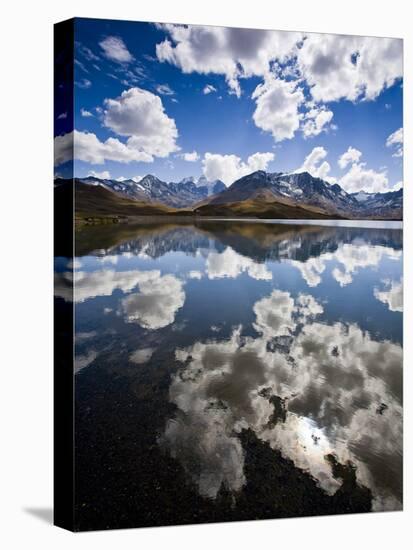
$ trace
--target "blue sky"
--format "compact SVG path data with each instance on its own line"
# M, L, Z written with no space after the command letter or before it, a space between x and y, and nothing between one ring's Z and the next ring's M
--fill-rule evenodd
M402 184L402 45L400 40L202 27L186 27L106 20L75 19L75 94L74 109L75 147L75 176L98 174L115 178L141 177L150 172L165 181L178 181L184 177L206 175L208 179L221 178L228 185L235 179L255 169L283 172L305 169L331 183L338 182L349 191L386 191ZM63 106L56 121L57 151L56 174L69 175L70 165L65 154L65 136L70 131ZM350 153L339 164L339 159L351 146Z

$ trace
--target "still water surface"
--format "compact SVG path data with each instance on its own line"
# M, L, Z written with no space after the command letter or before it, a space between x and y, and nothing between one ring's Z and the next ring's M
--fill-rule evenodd
M78 230L74 265L76 346L76 505L78 526L84 529L402 509L402 231L393 227L336 227L308 225L207 221L195 224L148 224L144 226L98 226ZM70 300L64 283L70 277L66 258L56 259L58 300Z

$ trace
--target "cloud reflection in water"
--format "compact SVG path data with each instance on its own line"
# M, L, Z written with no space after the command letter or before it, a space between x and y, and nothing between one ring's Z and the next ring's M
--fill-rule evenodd
M176 417L168 421L162 443L183 465L203 496L215 498L222 485L236 494L244 484L244 451L237 436L243 428L250 428L261 439L293 461L296 466L309 472L326 492L332 494L341 486L324 456L333 452L340 462L350 461L355 464L358 482L373 490L375 508L400 508L401 490L400 482L402 426L401 389L402 348L388 341L376 341L354 324L335 323L330 325L313 321L324 309L309 295L301 295L295 299L287 292L273 291L271 295L260 300L254 305L256 338L242 336L242 327L235 329L229 340L198 342L189 348L176 350L176 357L185 367L174 377L170 390L170 400L179 408ZM273 395L285 399L286 413L284 421L271 423L274 414ZM273 338L294 334L286 353L268 346Z

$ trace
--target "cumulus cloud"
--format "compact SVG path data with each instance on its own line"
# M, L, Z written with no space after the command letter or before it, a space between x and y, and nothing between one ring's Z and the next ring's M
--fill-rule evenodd
M331 183L335 183L335 178L329 177L328 175L331 169L330 165L327 161L323 160L327 156L327 152L325 148L320 146L314 148L306 157L303 164L300 168L296 170L297 173L304 172L310 173L313 177L317 177L327 181Z
M350 146L347 151L339 157L338 162L340 168L344 169L350 164L350 168L348 172L337 181L343 189L349 193L364 191L373 193L380 192L384 192L389 190L389 183L386 172L382 171L379 172L366 167L366 164L360 161L362 154L360 151ZM337 179L328 175L330 173L331 167L328 161L324 160L327 155L327 151L324 147L320 146L314 148L307 156L302 166L295 171L299 173L305 171L309 172L312 176L320 178L331 183L335 183ZM396 190L396 187L391 190Z
M251 97L256 100L256 108L253 115L253 119L257 127L267 132L270 132L276 142L293 138L296 131L298 130L302 116L299 112L299 107L303 104L305 99L302 91L295 82L289 82L272 77L268 77L265 82L257 86Z
M268 165L275 157L274 153L267 152L262 154L258 152L248 157L247 162L243 162L240 157L233 155L227 155L215 154L207 152L202 161L203 169L203 173L209 181L213 181L219 179L228 186L241 177L258 170L266 170Z
M301 128L305 138L317 136L324 131L326 131L331 127L330 123L333 117L333 112L325 107L321 106L315 106L305 113L303 117L303 123Z
M212 252L208 256L206 262L206 272L209 279L226 278L236 278L242 273L246 273L252 278L258 280L272 280L272 274L264 263L255 262L251 259L245 256L240 255L228 246L222 253Z
M191 152L182 153L180 156L182 159L188 162L194 162L198 161L200 157L198 153L195 150Z
M225 77L231 93L241 96L240 79L255 76L262 77L263 81L252 94L257 106L253 117L256 125L263 130L271 133L276 141L291 139L300 127L306 139L334 127L331 123L333 116L332 110L326 107L325 103L346 99L351 101L372 100L402 77L402 41L397 39L351 36L309 34L213 27L168 25L159 25L169 36L156 46L157 57L162 62L168 62L177 66L185 73L219 74ZM311 101L304 97L304 86L308 84ZM208 93L214 91L212 85L206 85L203 92Z
M105 141L100 141L98 137L93 133L85 132L74 130L74 131L55 138L54 142L55 148L55 166L62 164L72 159L81 160L93 164L104 164L105 160L110 160L124 163L128 163L134 161L149 162L153 162L153 156L142 150L131 147L128 141L127 145L116 138L109 138Z
M204 95L208 95L209 94L217 91L217 90L213 85L209 84L207 84L203 89L203 93Z
M380 192L384 192L389 190L389 182L385 172L378 172L372 169L366 168L366 163L353 163L350 169L339 181L340 186L349 193L364 191L373 193Z
M399 129L389 135L386 141L386 146L392 148L393 148L394 152L392 156L395 157L403 157L403 128L399 128Z
M349 171L339 179L339 183L342 188L349 193L363 191L373 193L389 191L389 182L385 171L376 171L372 169L366 168L366 163L360 161L362 152L350 146L346 152L341 155L338 160L338 164L342 170L350 165Z
M105 56L112 61L120 63L130 63L134 59L132 55L128 50L122 39L119 37L112 36L108 36L99 43L99 44L103 51Z
M301 33L233 28L224 27L184 26L167 24L158 26L168 33L169 37L155 47L158 59L162 62L168 62L180 68L185 73L196 72L202 74L218 73L225 77L231 92L240 97L241 93L239 79L252 76L263 76L269 74L272 61L285 61L296 49L296 45L302 38Z
M127 322L132 322L137 323L144 328L153 330L162 328L174 322L176 312L183 306L185 299L185 294L182 281L173 275L169 275L160 276L159 272L141 272L150 274L138 282L139 291L129 295L122 300L122 308Z
M358 150L350 146L349 146L348 150L339 157L338 164L341 169L345 169L349 164L357 163L360 159L362 155L362 153Z
M148 91L135 87L124 91L120 96L114 99L106 99L103 120L104 125L119 135L128 137L127 144L129 148L140 151L150 156L167 157L170 153L178 150L176 143L178 133L175 121L166 114L160 97L155 95Z
M110 172L106 170L106 171L97 172L93 170L88 172L88 176L91 176L100 179L110 179Z
M94 133L75 131L55 138L55 162L56 166L73 159L81 160L93 164L102 164L107 160L128 163L133 161L142 162L152 162L155 157L166 157L171 153L179 149L176 143L178 132L174 120L165 113L161 99L148 91L137 88L131 88L122 93L118 98L105 100L105 109L102 114L104 125L117 134L128 138L125 144L117 138L110 137L105 141L101 141Z
M374 289L374 295L378 300L387 305L388 309L395 312L403 312L403 281L402 279L399 281L385 281L384 283L385 289L381 291L378 287Z
M311 89L311 94L316 101L323 102L337 101L343 98L354 102L361 99L373 100L380 94L382 90L394 84L397 79L402 77L402 63L403 59L402 40L382 38L320 34L309 34L303 42L302 46L297 53L297 67L301 76L305 78Z

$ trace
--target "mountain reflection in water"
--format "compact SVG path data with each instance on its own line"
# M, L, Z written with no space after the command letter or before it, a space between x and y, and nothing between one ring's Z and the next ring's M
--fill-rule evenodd
M77 231L74 273L76 312L76 371L77 511L79 524L125 526L126 515L130 524L150 525L379 510L398 510L402 505L402 230L389 228L360 228L207 221L194 224L148 224L144 226L89 227ZM56 261L57 299L69 301L70 267L63 256Z

